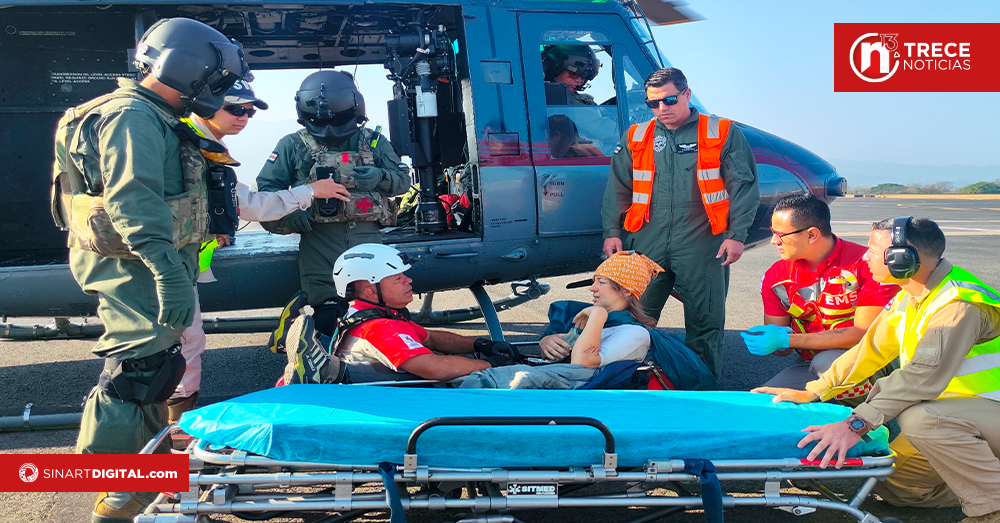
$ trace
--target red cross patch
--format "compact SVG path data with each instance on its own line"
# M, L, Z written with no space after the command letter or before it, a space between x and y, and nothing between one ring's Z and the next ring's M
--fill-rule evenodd
M374 205L369 199L365 198L361 198L355 202L355 207L363 213L366 213L374 207Z

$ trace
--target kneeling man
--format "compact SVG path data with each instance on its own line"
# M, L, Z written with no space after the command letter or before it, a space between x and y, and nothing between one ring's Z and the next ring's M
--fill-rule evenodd
M809 434L799 442L800 447L817 442L807 459L814 459L825 452L821 465L823 469L836 456L838 469L843 464L847 451L868 431L896 417L902 433L889 446L897 452L896 472L874 488L884 500L897 505L928 507L955 506L959 501L967 517L962 523L1000 523L1000 335L1000 293L969 272L944 260L945 236L932 220L904 217L875 223L864 257L876 281L899 284L902 290L879 315L859 343L841 357L818 379L807 384L804 391L769 388L754 389L776 395L775 401L809 402L826 401L866 380L873 372L899 356L900 368L874 384L865 402L856 407L850 417L838 423L804 428Z

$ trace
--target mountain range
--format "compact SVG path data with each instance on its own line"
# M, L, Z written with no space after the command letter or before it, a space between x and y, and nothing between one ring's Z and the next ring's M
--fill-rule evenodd
M980 181L993 181L1000 178L1000 165L982 166L949 166L915 165L874 161L838 160L828 160L835 166L839 174L846 179L850 187L869 187L883 183L893 183L908 185L916 183L929 185L939 182L952 182L958 188Z

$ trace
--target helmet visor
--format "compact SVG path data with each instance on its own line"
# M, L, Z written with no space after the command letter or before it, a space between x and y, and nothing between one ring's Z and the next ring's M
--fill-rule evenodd
M235 40L231 39L229 44L212 43L218 58L218 66L204 81L206 85L214 96L225 95L232 88L236 81L243 79L252 80L252 75L249 70L249 66L245 60L242 45Z
M331 114L327 117L321 117L321 115L311 116L308 117L309 121L315 125L320 126L332 125L333 126L341 126L355 120L356 117L354 108L352 108L347 110Z

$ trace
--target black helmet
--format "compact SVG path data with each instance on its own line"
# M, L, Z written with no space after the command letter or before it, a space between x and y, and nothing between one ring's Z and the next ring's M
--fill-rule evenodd
M186 99L185 106L200 116L209 118L224 104L224 97L235 82L241 79L252 79L241 44L225 36L211 27L195 20L184 18L160 19L146 31L136 48L136 65L146 74L151 74L162 83L181 92Z
M542 53L542 62L545 81L552 82L563 70L568 70L581 76L587 81L593 80L597 75L602 65L593 49L586 45L550 45L544 47Z
M357 87L353 76L345 71L323 70L311 74L304 79L295 97L297 113L299 117L298 122L306 128L308 133L320 139L343 138L354 132L367 120L364 99Z

